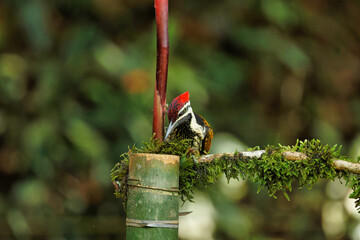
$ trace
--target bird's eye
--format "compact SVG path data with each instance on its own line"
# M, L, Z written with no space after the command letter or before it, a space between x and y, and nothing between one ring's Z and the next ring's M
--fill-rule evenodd
M178 117L180 117L186 113L189 107L187 105L187 107L183 109L178 113Z

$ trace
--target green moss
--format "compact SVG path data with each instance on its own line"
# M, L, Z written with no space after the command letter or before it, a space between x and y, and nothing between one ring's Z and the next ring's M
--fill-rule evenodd
M127 196L127 180L129 160L129 155L132 153L143 153L166 154L182 156L181 158L182 160L186 157L189 146L189 140L182 140L178 142L160 142L152 137L149 142L144 142L142 148L138 148L134 145L128 152L121 155L120 157L120 161L115 165L111 171L111 177L112 181L116 183L119 187L115 192L115 196L122 199L126 202ZM183 196L183 194L180 195Z
M354 190L350 197L356 199L356 205L359 211L360 205L360 179L357 175L351 174L347 171L336 171L332 166L332 159L341 159L350 161L348 158L340 155L341 147L326 145L322 144L318 139L311 140L299 141L293 146L268 146L265 148L266 152L261 158L251 158L243 156L241 153L235 153L233 157L226 156L209 162L198 163L193 160L193 156L188 153L189 146L189 142L185 140L178 142L161 142L151 139L149 142L145 143L143 148L139 149L134 146L128 153L123 154L120 163L116 164L111 173L112 180L120 183L119 191L115 192L116 196L126 199L126 178L128 171L128 160L129 154L133 152L167 154L171 154L180 156L180 196L183 202L193 200L193 190L196 188L203 189L207 189L220 178L223 173L229 181L232 178L237 179L241 178L250 180L259 184L258 192L264 189L268 192L269 196L276 198L276 195L280 192L290 201L288 193L292 191L292 183L297 182L300 188L310 188L321 179L333 180L336 178L341 178L345 180L345 184ZM294 151L304 153L308 158L307 160L297 161L290 161L283 158L282 151ZM250 151L259 150L259 146L248 150Z

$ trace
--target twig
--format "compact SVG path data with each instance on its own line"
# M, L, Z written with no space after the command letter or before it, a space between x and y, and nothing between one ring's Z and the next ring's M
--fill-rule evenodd
M155 134L155 138L157 138L162 141L164 134L164 124L166 108L166 98L167 76L168 70L169 48L168 25L168 0L155 0L154 3L156 17L157 33L157 53L156 76L156 80L154 93L153 120L153 133Z
M240 154L244 156L245 157L255 158L259 158L267 151L263 150L259 150L255 151L248 151L233 153L227 153L213 154L200 156L197 158L198 162L210 162L216 159L219 159L223 157L233 157ZM352 173L359 174L360 174L360 164L337 159L332 159L334 169L341 171L346 170L347 170ZM282 154L286 160L295 161L301 161L306 160L309 158L304 153L289 151L283 151Z
M204 155L200 156L197 158L198 162L210 162L216 159L219 159L223 157L234 157L236 153L237 154L242 154L243 156L253 158L253 157L260 158L265 152L265 150L259 150L257 151L248 151L233 153L222 153L216 154Z
M354 163L342 160L336 160L338 159L334 160L333 161L333 165L335 169L340 170L348 170L348 171L356 174L360 174L360 164L356 163Z

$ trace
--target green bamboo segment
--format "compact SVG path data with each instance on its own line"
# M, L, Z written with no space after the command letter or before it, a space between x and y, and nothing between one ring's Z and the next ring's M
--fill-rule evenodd
M173 240L178 239L179 194L178 192L179 186L179 157L173 155L151 154L141 154L131 154L129 161L128 189L127 212L127 240L139 239L144 240L150 239L159 240Z

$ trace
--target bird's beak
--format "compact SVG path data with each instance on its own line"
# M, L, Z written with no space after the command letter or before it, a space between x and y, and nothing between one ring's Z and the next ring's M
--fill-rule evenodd
M167 139L174 128L174 124L171 122L170 122L166 132L164 140L166 140Z

